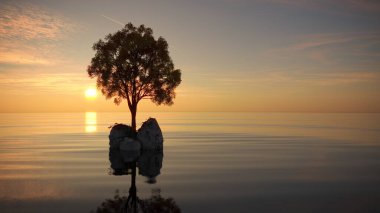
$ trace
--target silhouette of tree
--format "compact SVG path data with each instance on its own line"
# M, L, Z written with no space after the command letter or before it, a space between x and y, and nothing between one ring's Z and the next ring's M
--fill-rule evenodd
M162 104L171 105L175 96L174 90L181 83L181 70L175 69L172 60L169 55L168 44L164 38L160 37L156 40L153 36L153 30L141 24L138 28L129 22L125 27L113 34L107 35L104 40L100 40L93 45L93 48L96 52L89 65L87 71L91 78L97 78L97 86L107 99L114 98L114 103L118 105L126 98L132 119L131 124L134 131L136 131L136 120L137 106L140 100L145 99L149 99L158 105Z

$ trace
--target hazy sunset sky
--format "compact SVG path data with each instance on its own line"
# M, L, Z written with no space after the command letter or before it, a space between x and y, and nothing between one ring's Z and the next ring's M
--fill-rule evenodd
M139 111L234 111L307 112L380 112L380 1L372 0L168 0L95 0L89 1L71 0L59 1L49 0L5 1L1 0L0 8L0 112L44 112L129 111L126 103L117 106L99 94L95 100L85 99L85 89L95 86L95 80L88 77L86 69L94 55L92 48L93 43L122 28L124 24L131 22L135 25L144 24L153 29L155 38L162 36L168 41L170 54L176 67L182 70L182 82L176 91L177 95L173 106L158 106L147 100L139 103Z

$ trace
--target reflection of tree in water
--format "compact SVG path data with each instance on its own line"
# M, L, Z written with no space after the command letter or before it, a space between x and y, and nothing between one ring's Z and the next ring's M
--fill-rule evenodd
M140 151L132 152L128 152L110 147L109 154L109 158L111 165L111 175L131 175L131 184L128 196L122 195L117 190L113 198L105 200L96 210L91 212L102 213L131 212L135 213L139 212L146 213L157 213L162 212L173 213L177 213L181 212L180 208L175 203L174 199L161 197L160 190L153 191L151 197L144 199L139 199L137 196L136 181L136 169L138 168L140 175L147 177L147 183L152 184L156 183L156 177L160 174L163 158L163 150L144 151L140 153Z
M164 212L171 213L180 213L181 211L172 198L163 198L158 191L158 194L152 191L152 196L149 198L140 200L137 197L138 201L138 209L131 206L126 206L128 198L127 196L120 195L120 193L117 189L113 198L107 199L98 207L96 211L91 211L98 213L105 213L128 212L132 212L155 213L160 213Z

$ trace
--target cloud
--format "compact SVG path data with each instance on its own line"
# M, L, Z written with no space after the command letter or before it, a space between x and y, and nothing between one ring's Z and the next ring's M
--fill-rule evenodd
M263 53L263 56L268 57L277 57L291 59L299 61L310 61L316 63L320 63L323 65L354 64L357 66L365 64L368 66L372 66L378 63L379 59L379 50L377 49L380 43L380 32L357 32L352 33L325 33L305 35L294 38L298 41L278 48L270 49Z
M308 80L313 82L319 85L327 85L348 84L364 83L373 82L379 82L380 80L380 73L378 72L365 72L362 71L358 72L341 72L317 74L313 74L309 75L310 77Z
M344 11L344 10L372 12L380 12L380 1L372 0L317 0L319 1L311 0L265 0L265 2L269 2L279 4L295 7L298 7L312 9L319 9L331 11L334 10Z
M29 52L11 48L15 46L1 44L0 51L0 63L5 64L13 64L34 65L50 65L54 63L53 61L37 55L32 52Z
M0 6L0 63L11 64L32 64L47 65L55 63L54 56L52 53L52 49L58 41L64 39L66 35L74 30L75 26L66 19L47 10L37 6L28 4L4 4Z
M32 5L24 6L6 5L0 9L1 14L0 17L0 33L2 34L2 38L15 38L24 40L43 39L48 39L55 40L61 36L62 31L64 31L69 25L65 23L62 17L59 17L37 7Z
M117 20L105 15L100 15L103 17L112 22L122 26L123 26L124 28L125 24Z
M300 72L290 75L288 80L290 81L307 84L309 85L326 86L342 85L353 84L367 83L376 82L380 82L380 73L373 71L360 71L352 72L336 71L332 71L332 72L314 73Z
M301 71L271 70L264 72L257 72L248 76L245 73L244 76L228 76L228 75L216 77L214 80L217 84L226 86L249 85L265 85L269 86L272 85L285 84L294 85L323 86L346 85L350 84L371 83L380 82L380 72L374 71L341 71L319 72Z
M362 33L325 33L317 34L305 35L300 38L301 42L291 45L285 48L279 49L277 50L284 51L303 50L325 46L339 44L348 43L356 41L360 41L363 42L367 41L380 40L380 33L376 32L366 32Z
M93 80L87 77L85 73L58 73L42 72L31 74L26 72L22 73L20 72L10 74L8 73L0 73L0 86L1 90L5 90L9 93L17 93L21 92L25 94L29 93L34 94L37 92L45 92L57 94L81 94L86 87L94 85Z
M376 0L337 0L337 2L350 8L358 10L374 12L379 12L380 10L380 1Z

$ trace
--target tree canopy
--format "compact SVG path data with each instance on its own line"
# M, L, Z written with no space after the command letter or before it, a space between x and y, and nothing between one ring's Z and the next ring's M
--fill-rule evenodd
M168 44L164 38L160 37L157 39L154 38L152 29L143 25L136 27L129 22L125 27L113 34L107 35L104 40L101 39L92 46L96 53L87 69L89 76L96 79L97 86L107 99L114 98L114 103L118 105L126 98L132 117L132 128L136 130L135 118L137 110L137 104L143 99L149 99L158 105L162 104L171 105L175 96L175 89L181 82L181 71L175 68L168 50Z

